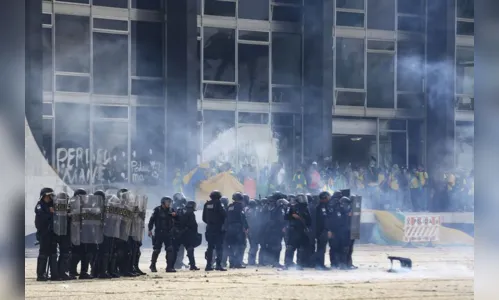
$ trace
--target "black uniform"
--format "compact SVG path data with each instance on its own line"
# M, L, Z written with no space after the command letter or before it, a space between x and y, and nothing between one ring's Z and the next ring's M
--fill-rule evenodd
M198 246L201 242L198 235L198 226L194 212L196 206L194 201L189 201L185 207L178 211L177 210L178 215L177 220L178 238L175 240L177 249L182 245L186 248L187 252L187 256L189 260L190 270L199 270L196 265L194 253L194 248Z
M52 242L56 245L51 246L55 249L59 248L59 255L57 263L57 268L53 270L56 266L51 267L52 278L57 277L61 280L70 280L76 278L66 275L69 269L69 265L71 257L71 251L70 224L71 220L69 216L67 219L67 226L68 230L66 235L54 235ZM59 193L58 197L69 199L68 195L65 193ZM61 209L62 210L68 211L69 207L67 205L64 207L55 207L55 210Z
M328 221L329 215L330 213L328 205L329 200L330 196L328 192L322 192L319 196L320 201L315 210L315 224L314 228L315 230L314 234L317 241L317 249L315 257L315 264L316 268L321 269L326 269L325 264L325 254L326 246L328 242L328 232L331 232Z
M257 201L250 201L247 210L245 212L249 228L248 236L250 247L248 254L248 265L256 265L256 259L259 248L259 246L261 243L262 219L261 218L261 206L257 205Z
M177 219L175 211L162 205L155 208L148 224L148 230L151 232L154 226L153 247L153 251L150 268L152 272L157 272L156 267L156 261L161 251L161 247L164 245L166 253L167 272L175 272L174 265L176 258L176 252L173 233L174 223L175 219ZM167 201L163 197L162 202Z
M213 270L212 264L213 250L216 250L216 270L226 270L221 266L223 253L224 228L223 228L226 217L226 212L221 203L221 193L217 191L213 191L210 195L211 200L206 202L203 209L203 222L207 224L206 229L205 237L208 244L208 248L205 255L207 262L205 271L209 271Z
M81 266L84 266L83 265L85 258L85 250L83 245L75 245L71 244L71 257L69 267L69 275L74 278L80 274L77 271L77 267L78 263L82 262ZM87 195L87 192L83 189L79 188L74 191L74 193L73 197L75 197L81 195Z
M185 208L187 201L185 197L182 193L176 193L172 196L173 200L173 209L179 213ZM180 270L183 266L183 261L185 254L185 250L186 246L182 244L180 244L176 247L178 248L176 261L175 264L175 268Z
M57 270L57 250L54 246L53 239L54 235L53 230L53 213L51 209L53 210L53 204L52 200L54 196L53 194L53 190L49 188L43 188L40 193L40 198L35 208L35 226L37 230L36 235L40 247L37 262L37 281L46 281L47 279L45 274L49 257L52 259L52 276L56 275L53 270ZM46 197L50 197L49 202L45 201Z
M297 195L297 201L298 203L288 208L284 219L288 221L286 233L286 243L285 266L289 267L293 265L293 259L295 251L301 249L303 250L298 252L298 256L302 256L307 253L305 249L310 246L309 237L309 229L311 225L311 220L310 213L308 209L306 197L303 195ZM298 268L302 268L306 261L306 257L298 257L297 261L298 263ZM297 218L292 216L297 214Z
M349 231L347 226L348 218L347 214L345 214L344 210L339 203L340 202L330 201L329 210L330 212L328 220L328 227L332 233L332 237L329 239L331 267L336 268L345 268L346 264L346 255L348 247L348 244L350 240L349 235Z
M243 199L241 193L237 193L233 195L234 202L230 204L227 210L226 232L225 241L229 250L229 259L231 268L243 268L243 264L242 264L245 246L246 234L248 229L248 225L244 211Z
M270 197L267 210L263 212L268 218L265 225L266 232L262 238L265 245L264 249L263 258L265 264L270 264L275 267L282 267L279 262L280 257L280 253L282 249L282 242L284 235L284 230L286 225L284 218L284 212L283 208L277 205L276 201L274 196Z

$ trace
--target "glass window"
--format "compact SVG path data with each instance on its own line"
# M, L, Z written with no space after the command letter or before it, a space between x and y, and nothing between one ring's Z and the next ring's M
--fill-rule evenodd
M474 110L474 97L470 96L464 96L460 95L456 97L456 109L459 110Z
M272 113L272 126L275 127L293 127L293 116L292 114L282 113Z
M157 185L164 182L165 156L164 150L165 148L165 111L163 107L143 107L139 106L135 108L135 114L136 118L134 134L132 138L131 169L131 182L136 184Z
M84 76L72 76L60 75L56 75L56 91L68 92L72 92L89 93L90 91L90 77Z
M204 55L203 62L204 80L235 82L235 29L227 29L204 27Z
M118 8L128 8L128 0L92 0L92 5L97 6L113 7Z
M456 33L457 35L472 36L474 35L474 22L457 21Z
M358 9L363 10L364 8L364 0L336 0L336 7L339 8L354 9Z
M262 41L266 42L269 41L269 32L263 32L249 31L239 30L239 40L258 41Z
M404 40L398 40L397 56L397 90L402 91L410 91L420 93L423 91L424 65L424 43L416 41Z
M301 88L299 87L273 87L272 90L272 102L279 103L290 103L296 105L301 105Z
M474 95L474 48L470 47L456 47L456 94Z
M457 17L460 18L465 18L474 19L474 0L457 0L456 4L457 8Z
M52 105L54 104L50 103L46 103L44 102L42 106L42 115L45 116L53 116Z
M106 19L94 18L93 21L93 28L97 28L115 30L124 31L128 31L128 21Z
M336 25L338 26L359 27L363 28L364 26L364 13L359 13L347 12L339 11L337 12Z
M266 113L256 113L244 112L240 112L238 115L238 123L245 124L268 124L269 118L268 114Z
M301 36L293 34L273 32L272 35L272 83L277 84L301 85L301 63L302 65L301 56Z
M101 33L94 32L93 57L93 93L97 94L112 95L128 95L128 35L124 35Z
M394 51L395 49L395 43L394 41L390 41L372 40L368 40L368 49L371 50L381 50Z
M108 184L128 182L128 122L102 121L97 121L93 123L93 151L95 156L92 160L94 176L92 177L95 184Z
M346 38L336 38L336 86L342 88L353 88L364 89L364 53L365 49L364 40L360 39Z
M380 166L385 167L390 169L395 163L400 167L407 165L406 161L407 161L406 153L407 149L406 144L406 132L382 132L381 130L379 140L379 146Z
M162 6L161 3L164 1L162 0L132 0L132 8L142 9L149 10L161 10Z
M460 122L456 124L456 149L455 147L456 155L456 164L458 167L463 169L467 172L474 170L474 127L473 123L469 122Z
M235 148L236 148L235 139L236 141L235 132L235 112L230 111L203 110L203 161L209 162L210 161L215 161L218 165L229 162L235 165L236 161Z
M392 54L378 53L367 53L367 106L377 108L394 108L394 57Z
M91 0L55 0L55 2L65 2L74 3L85 4L89 4L89 1Z
M230 17L235 17L236 13L236 5L235 1L213 0L204 0L205 5L204 10L204 14L207 15L221 16Z
M344 169L350 164L354 166L368 166L372 157L376 157L376 135L338 135L334 134L332 138L332 156L336 164L336 161L342 170Z
M90 73L90 21L89 17L80 16L58 15L55 16L55 47L56 71Z
M164 97L164 84L163 80L148 80L132 79L132 87L131 91L132 95L140 96L153 97Z
M269 47L266 45L239 44L238 57L238 78L239 96L238 100L242 101L269 102Z
M52 23L52 15L50 14L46 14L44 13L42 17L42 24L44 24L51 25Z
M55 167L61 179L66 183L72 185L84 185L89 183L90 174L90 163L91 159L90 150L90 105L86 104L66 103L55 103L55 140L56 156Z
M424 108L424 98L423 94L411 94L413 93L408 94L404 93L400 94L400 92L397 96L397 108L406 109L420 109Z
M273 3L292 4L297 5L302 5L302 1L304 0L272 0Z
M216 84L205 84L207 83L203 84L203 95L204 99L227 100L236 100L236 94L237 92L236 85Z
M336 92L336 105L353 106L362 106L362 108L365 104L365 93L361 92L338 91L337 91Z
M372 0L368 1L367 18L367 28L371 29L388 30L395 30L395 0L378 0L372 1Z
M425 8L425 0L397 0L398 2L398 11L399 13L410 14L424 14Z
M425 137L424 130L424 125L423 121L419 120L409 120L408 125L409 147L409 166L411 169L419 166L424 164L423 159L423 154L425 150L424 135Z
M239 18L259 20L269 20L269 4L270 0L239 0L238 5L238 16Z
M52 143L53 135L52 128L53 120L54 119L51 118L47 119L43 119L42 122L43 131L42 148L41 146L42 153L47 161L51 167L53 162L52 159Z
M287 172L292 174L294 167L300 163L301 159L301 116L297 115L281 113L272 113L272 130L273 140L277 145L277 154L279 162L283 163L284 167ZM261 171L260 176L267 177L269 172L268 167Z
M163 77L164 64L163 61L164 54L163 47L163 42L165 38L162 23L156 22L132 21L131 26L132 74L134 76Z
M128 119L128 106L124 106L102 105L93 105L93 110L92 111L94 119L103 118L121 118Z
M410 16L399 16L398 19L398 30L402 31L415 32L423 32L424 30L424 19L420 17Z
M274 21L291 22L297 22L295 23L301 22L301 10L299 7L283 6L276 6L272 5L271 10L272 8L272 20Z
M43 56L43 91L52 91L53 77L53 64L52 49L53 51L52 42L52 29L48 28L43 28L42 31Z

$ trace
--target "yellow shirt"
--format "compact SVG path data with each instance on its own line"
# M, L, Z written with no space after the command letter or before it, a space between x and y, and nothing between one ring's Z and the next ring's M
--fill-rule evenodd
M399 190L399 186L398 181L395 175L393 174L391 174L390 177L390 185L391 189L396 191Z
M416 189L420 187L418 178L416 176L412 176L411 179L410 184L411 182L411 184L410 188L412 189Z
M421 186L425 186L426 182L427 178L428 180L428 176L427 172L417 172L417 173L419 180L420 184L421 182Z

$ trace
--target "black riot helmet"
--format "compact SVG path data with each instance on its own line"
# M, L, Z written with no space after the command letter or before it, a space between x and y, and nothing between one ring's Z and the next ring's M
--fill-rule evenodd
M124 188L123 188L119 190L118 189L117 196L120 200L123 196L125 194L129 192L128 189Z
M313 196L309 193L307 193L306 196L308 203L312 204L313 202L314 204L314 200Z
M288 198L282 193L278 191L275 192L268 198L271 199L274 201L276 201L280 199L284 199Z
M186 209L193 210L191 211L196 211L196 209L197 205L195 201L191 200L189 201L187 201L186 205Z
M319 194L319 201L322 202L328 202L331 197L330 193L326 191L324 191Z
M245 194L243 194L243 202L246 207L249 203L250 199L249 195Z
M210 194L209 196L211 200L216 201L216 200L220 200L222 198L222 194L217 190L213 190Z
M243 194L239 193L241 192L237 192L232 195L232 200L236 202L243 202L244 200Z
M48 187L45 187L40 190L40 195L39 200L41 200L46 196L50 196L52 200L54 197L54 193L53 189Z
M331 197L331 200L335 201L333 202L338 202L343 196L341 191L335 191Z
M220 199L221 203L225 209L226 208L227 208L229 204L229 201L227 197L221 197Z
M98 190L95 192L94 193L95 196L99 196L103 198L104 200L106 197L106 196L105 192L101 190Z
M171 197L173 198L173 202L176 203L182 203L186 202L186 198L185 198L184 194L180 193L176 193Z
M68 194L64 192L61 192L57 194L57 198L60 199L64 199L68 200L69 199L69 195Z
M351 202L350 198L343 196L344 197L340 198L339 202L341 207L344 208L349 208L349 207L351 203Z
M296 200L297 204L301 204L304 205L308 204L308 200L306 196L303 194L299 194L296 196Z
M75 190L74 193L74 197L81 195L87 195L87 191L81 188L79 188Z
M262 198L260 201L260 205L262 206L266 206L268 203L268 199L266 198Z
M282 198L278 200L277 201L277 206L284 208L289 206L290 203L289 203L286 199Z
M161 198L161 205L165 205L166 207L170 207L173 201L170 197L166 196L166 197Z
M254 200L250 200L247 205L249 208L256 208L257 206L257 202Z

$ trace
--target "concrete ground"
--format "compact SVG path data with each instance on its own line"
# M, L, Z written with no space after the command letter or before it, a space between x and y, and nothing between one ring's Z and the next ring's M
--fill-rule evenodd
M141 269L149 274L140 277L103 280L56 282L36 282L36 249L26 250L25 271L25 299L62 299L66 300L87 299L163 299L167 297L171 299L277 299L282 300L301 299L305 300L342 299L443 299L453 300L474 298L474 248L420 248L416 249L370 245L360 245L355 248L354 262L360 269L351 271L318 271L310 269L303 271L279 271L267 267L261 268L251 267L241 270L230 270L226 272L214 272L180 270L176 273L165 273L164 251L160 256L158 263L158 273L149 273L148 267L151 254L151 249L144 249L141 261ZM413 261L413 270L409 272L391 273L386 272L390 266L387 255L410 257ZM196 248L198 267L204 269L204 247Z

